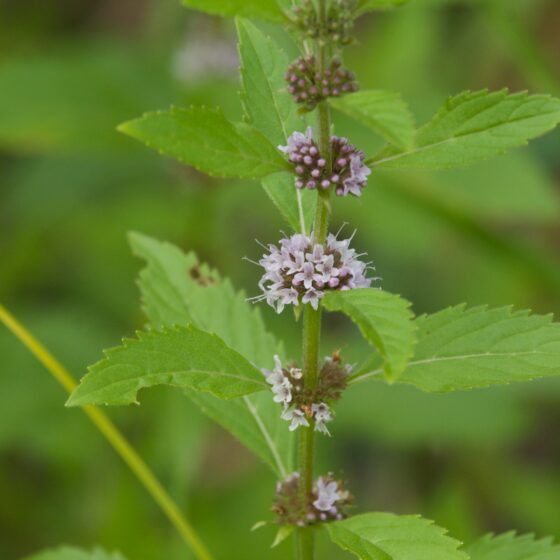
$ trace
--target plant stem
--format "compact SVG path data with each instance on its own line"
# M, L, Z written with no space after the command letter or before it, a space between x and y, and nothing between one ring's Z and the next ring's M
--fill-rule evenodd
M304 384L306 388L315 388L318 379L321 326L321 306L315 311L310 305L306 305L304 310L303 323L303 364ZM313 419L309 427L301 429L299 444L300 500L302 504L306 504L312 492L314 475L315 435ZM319 189L313 232L315 243L324 244L328 233L328 224L330 209L330 191ZM332 167L332 160L330 136L330 111L327 103L323 101L318 105L318 143L320 152L327 161L328 170ZM301 560L314 560L314 531L310 528L302 528L297 530L297 557ZM326 45L321 35L316 44L318 71L321 75L326 67L327 57ZM325 0L319 0L319 16L323 26L325 21Z
M212 560L212 557L191 525L182 514L179 508L157 479L150 469L122 434L105 414L94 406L86 406L82 409L151 495L188 545L199 560ZM77 384L70 374L38 340L0 304L0 320L31 352L64 388L68 393L72 393Z

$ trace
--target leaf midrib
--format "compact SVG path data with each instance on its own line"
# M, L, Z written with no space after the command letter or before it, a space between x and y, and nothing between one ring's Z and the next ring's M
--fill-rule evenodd
M476 136L499 128L503 126L552 114L559 112L558 109L545 112L536 115L520 117L512 120L506 120L490 127L477 129L462 133L456 134L444 140L422 146L378 160L372 158L369 162L373 165L378 165L422 152L436 147L454 142L468 136ZM470 117L465 123L480 115L485 111L496 107L496 105L484 108L484 109ZM426 123L427 126L432 123Z
M434 357L421 360L411 361L407 364L407 369L412 367L429 363L434 363L448 361L456 361L492 357L517 357L527 355L544 355L557 356L559 353L534 350L533 351L515 352L494 352L476 353L457 356L450 356ZM350 379L349 384L353 384L363 381L368 378L383 373L383 369L377 369Z
M243 397L244 402L255 421L269 449L278 468L279 473L282 478L286 478L288 473L286 468L282 461L280 454L276 446L258 411L247 395Z

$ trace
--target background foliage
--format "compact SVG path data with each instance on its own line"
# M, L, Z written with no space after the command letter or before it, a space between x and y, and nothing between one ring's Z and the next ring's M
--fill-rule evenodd
M27 2L1 2L0 35L0 300L17 313L78 377L100 357L100 348L116 345L122 332L131 334L144 323L134 282L142 263L132 256L125 234L134 229L191 249L250 294L256 293L257 269L239 258L261 254L253 239L273 241L284 224L257 181L213 180L150 151L115 131L117 125L157 106L221 105L229 119L241 120L234 24L191 12L173 0L98 0ZM421 514L450 529L454 537L472 541L486 531L516 529L560 537L559 381L545 380L528 384L446 395L428 395L406 385L389 388L374 383L351 388L337 409L336 438L321 450L325 464L338 466L351 481L360 508ZM338 212L359 229L354 242L374 260L384 288L413 302L415 313L432 312L464 300L471 307L487 302L492 308L508 304L542 313L559 310L560 266L557 258L560 172L558 130L521 151L460 171L377 171L360 202L340 200ZM0 341L0 557L17 558L63 542L89 548L95 543L140 560L184 557L184 548L154 505L78 409L64 409L65 394L3 329ZM422 124L450 94L466 89L503 88L560 94L559 38L560 8L554 0L417 0L406 8L360 19L358 44L348 50L348 63L365 87L401 91ZM268 546L273 534L267 528L252 534L248 530L269 506L274 481L270 472L176 391L160 388L143 394L141 408L108 410L200 528L218 557L231 558L231 542L250 559ZM368 350L349 321L330 317L323 353L341 347L347 360L358 361ZM337 129L372 154L380 147L366 128L337 113ZM298 356L298 336L287 319L263 308L266 324L284 337L289 356ZM289 558L290 548L284 544L268 554L273 559ZM263 24L293 54L290 40ZM332 559L349 557L331 549Z

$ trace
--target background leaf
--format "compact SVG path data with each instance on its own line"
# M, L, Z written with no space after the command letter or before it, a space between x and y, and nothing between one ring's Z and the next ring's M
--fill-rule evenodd
M413 359L399 381L409 383L429 392L444 392L507 384L518 381L526 381L542 377L560 375L560 324L552 322L552 316L530 315L530 311L513 311L509 308L489 309L482 307L467 309L462 305L444 310L432 315L421 316L416 321L418 328L418 342Z
M123 44L116 38L107 38L103 41L67 43L58 41L55 49L44 49L3 58L0 62L0 90L3 94L0 109L0 147L8 151L29 154L53 153L62 154L102 154L106 157L116 154L129 154L130 143L115 131L115 126L124 119L151 107L166 106L178 93L176 84L153 52L145 51L142 66L137 63L138 47Z
M284 355L283 349L267 331L259 311L248 304L242 292L235 292L229 280L220 278L218 274L199 262L193 253L185 255L175 246L135 233L129 237L135 253L147 261L147 267L141 271L139 280L145 312L155 327L192 324L218 334L231 346L259 366L271 367L273 354ZM293 455L293 433L287 430L285 421L281 420L279 407L273 402L271 393L267 391L230 401L222 401L210 395L189 390L185 393L208 415L230 432L259 457L281 478L291 472Z
M411 0L359 0L356 9L358 13L362 13L370 11L387 9L403 5Z
M160 153L172 156L182 162L210 175L224 177L257 178L276 172L288 169L288 165L280 153L259 131L244 123L230 123L220 110L210 110L203 107L184 109L173 107L168 111L161 111L148 113L139 118L120 125L119 130L143 142L148 146L157 149Z
M280 22L286 19L276 0L181 0L184 5L190 8L196 9L210 14L226 16L242 16Z
M388 513L367 513L325 525L332 540L342 548L351 552L362 560L468 560L468 556L457 549L461 543L445 535L446 531L429 521L418 516L399 516Z
M235 351L230 348L217 336L191 326L171 328L161 331L139 332L137 340L125 340L123 346L106 351L106 358L91 367L69 399L69 406L81 406L89 404L125 404L136 403L137 392L141 389L163 384L179 387L188 387L208 392L225 399L237 397L268 388L262 373Z
M364 90L337 98L332 98L328 101L334 108L352 117L367 126L386 140L402 149L409 149L414 145L415 127L414 118L407 105L403 100L400 94L378 90Z
M97 548L89 552L73 547L61 547L61 548L43 551L25 558L24 560L124 560L124 557L118 553L108 553L99 548Z
M482 538L473 544L466 547L466 551L472 560L553 560L560 557L560 546L555 546L553 538L549 537L540 540L536 540L534 535L523 535L517 536L513 531L499 536L487 535Z
M402 151L389 146L371 160L375 165L390 168L410 167L423 168L448 168L466 165L505 153L508 149L525 145L529 139L535 138L556 127L560 120L560 100L546 95L529 95L526 91L509 95L506 89L495 92L482 91L474 92L465 92L449 99L432 120L419 130L416 141L416 146L413 150Z
M416 327L410 307L410 303L402 298L376 288L366 288L344 291L327 293L322 301L325 308L331 311L341 311L347 315L357 324L367 341L376 348L385 361L385 371L390 379L395 379L402 373L413 353L413 348L416 341Z

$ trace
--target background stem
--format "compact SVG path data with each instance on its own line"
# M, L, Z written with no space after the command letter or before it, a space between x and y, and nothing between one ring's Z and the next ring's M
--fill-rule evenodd
M182 514L179 508L157 479L150 469L122 434L105 414L94 406L86 406L82 409L119 455L154 499L177 530L185 542L191 549L198 560L212 560L212 557L191 525ZM78 384L70 374L38 340L0 304L0 321L20 340L66 390L71 394Z

